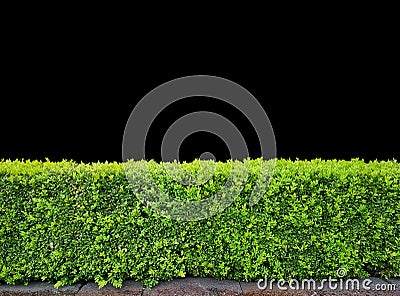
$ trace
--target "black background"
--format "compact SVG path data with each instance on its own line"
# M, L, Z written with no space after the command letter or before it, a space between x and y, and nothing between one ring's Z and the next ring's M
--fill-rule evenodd
M88 162L101 161L121 161L123 132L128 118L136 104L145 94L164 82L187 75L213 75L229 79L245 87L260 101L272 124L275 133L278 158L308 158L341 159L362 158L366 160L398 159L400 148L398 133L399 113L396 106L399 95L394 72L397 66L393 46L386 40L368 36L362 38L326 37L301 38L286 43L276 42L264 46L248 41L242 50L233 46L218 47L212 43L193 46L182 42L177 48L168 50L169 42L153 44L108 36L83 33L74 35L64 31L38 33L27 29L5 45L8 52L3 58L3 92L1 102L1 118L0 159L49 159L54 161L65 159ZM236 110L214 99L200 98L189 98L164 110L152 125L146 147L146 157L160 160L160 147L163 134L175 120L190 112L204 110L216 112L230 119L245 136L252 157L259 156L259 143L249 122ZM219 161L229 158L229 152L221 140L209 134L199 133L185 139L180 152L180 160L191 160L206 151L214 153Z

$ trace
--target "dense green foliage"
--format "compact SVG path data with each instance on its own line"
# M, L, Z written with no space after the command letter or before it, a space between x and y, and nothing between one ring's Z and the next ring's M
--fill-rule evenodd
M0 282L12 283L42 280L55 282L59 285L93 279L102 286L109 282L118 287L126 278L142 281L149 287L158 281L187 276L208 276L220 279L257 280L266 276L271 279L294 279L335 277L337 268L346 268L348 277L377 276L400 276L400 164L395 161L378 162L322 160L302 161L277 160L275 172L267 192L255 206L249 206L248 199L256 178L258 161L249 162L253 168L239 197L224 211L208 219L186 222L161 217L144 206L134 194L124 172L123 164L117 163L78 164L73 162L0 161ZM201 185L185 186L171 179L160 164L149 162L154 177L161 188L178 199L200 199L218 191L227 179L231 162L217 163L215 176ZM198 172L200 161L181 165L189 173Z

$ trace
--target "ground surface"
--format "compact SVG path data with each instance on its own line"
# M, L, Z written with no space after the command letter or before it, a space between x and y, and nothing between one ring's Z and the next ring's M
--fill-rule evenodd
M7 296L17 296L35 295L39 296L56 295L68 295L85 296L108 295L151 296L161 295L166 296L252 296L260 295L264 296L271 295L281 296L300 295L304 296L313 295L374 295L400 295L400 278L385 280L374 278L370 278L371 282L368 286L370 290L365 289L361 287L358 289L342 289L332 290L326 283L322 289L317 288L323 285L316 284L317 289L305 289L292 290L286 284L286 290L279 288L275 282L271 290L270 286L263 290L259 289L257 283L246 283L234 281L219 281L208 278L186 278L166 282L162 282L151 290L143 288L142 283L131 281L126 281L121 288L117 289L109 285L101 289L95 283L77 284L56 289L50 284L37 282L24 286L0 285L0 295ZM362 283L362 278L358 281ZM384 291L377 289L386 289Z

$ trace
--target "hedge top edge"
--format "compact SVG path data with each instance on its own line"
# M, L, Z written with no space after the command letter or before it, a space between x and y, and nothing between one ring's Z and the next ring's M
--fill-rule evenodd
M15 174L33 174L46 171L57 172L74 170L81 171L91 171L102 170L111 173L119 173L123 172L123 167L126 162L93 162L87 163L81 162L77 162L73 160L51 161L47 159L43 161L41 160L19 159L14 160L6 159L0 159L0 172ZM365 169L384 169L382 168L400 169L400 164L396 159L390 160L375 160L366 162L362 159L354 158L350 160L332 159L328 159L314 158L316 159L306 160L277 159L276 162L277 169L281 169L286 166L291 169L302 167L307 167L320 170L346 168L359 168L361 171ZM174 162L184 167L197 166L201 163L208 162L213 162L219 166L229 164L233 160L224 161L202 160L196 159L190 162ZM146 162L153 165L161 165L165 163L157 162L153 160L139 160L137 161L131 160L127 163L133 163ZM262 159L246 159L251 163L260 161ZM233 162L242 162L236 160Z

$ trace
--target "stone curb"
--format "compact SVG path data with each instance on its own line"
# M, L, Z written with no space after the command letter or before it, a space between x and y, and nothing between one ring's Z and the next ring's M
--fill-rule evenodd
M125 281L121 288L116 288L109 284L108 284L100 290L96 283L91 282L84 285L79 291L76 295L79 296L89 296L112 295L121 295L138 296L142 296L143 291L143 287L141 283L133 281Z
M185 278L183 279L177 279L172 281L159 283L156 287L153 287L150 291L146 289L144 291L143 296L156 296L160 295L171 296L185 296L189 295L198 296L204 296L202 295L213 296L221 295L228 296L243 296L239 282L235 281L218 281L214 279L208 278Z
M60 287L59 289L55 289L53 285L47 283L41 282L31 282L27 286L23 285L0 285L0 295L8 296L12 296L16 295L21 296L30 295L28 296L35 295L39 295L43 296L50 295L76 295L79 291L82 285L78 284L68 286Z
M52 284L40 282L33 282L26 286L22 285L0 285L0 296L29 296L33 295L38 296L61 295L92 296L103 295L156 296L160 295L165 296L250 296L316 296L357 295L361 296L366 295L372 295L376 296L385 295L400 295L400 278L395 278L386 280L375 278L368 278L372 281L369 284L370 290L362 289L344 289L340 290L339 285L337 290L330 289L327 283L316 283L316 289L308 289L310 288L291 290L287 283L283 286L287 289L279 288L276 282L262 290L258 288L257 283L249 283L226 280L221 282L211 278L185 278L162 282L150 290L145 289L141 283L133 281L128 281L124 282L122 287L117 289L110 285L107 285L101 289L93 282L62 287L56 290ZM361 284L364 279L357 279ZM378 290L382 287L386 290Z

